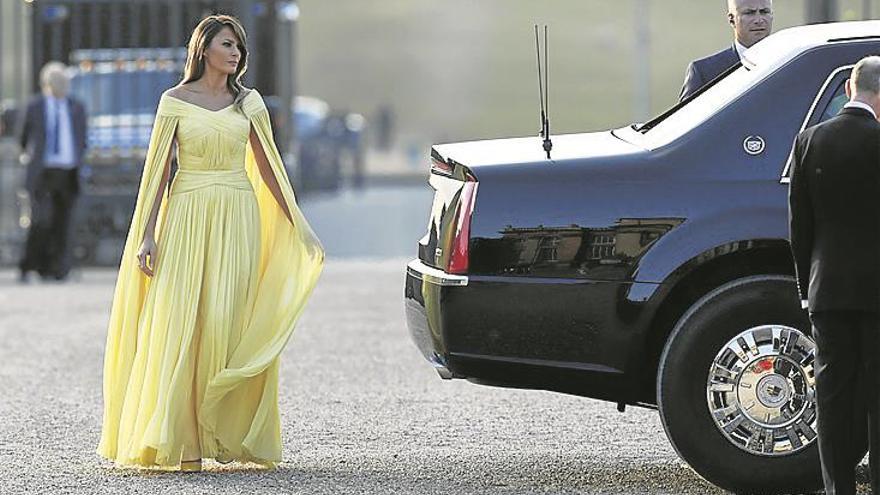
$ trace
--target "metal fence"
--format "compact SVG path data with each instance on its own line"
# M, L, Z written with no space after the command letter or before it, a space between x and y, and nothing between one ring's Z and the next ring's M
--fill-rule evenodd
M17 260L19 246L21 243L24 232L23 228L28 225L20 223L22 214L29 219L29 208L26 195L22 192L20 187L23 180L23 166L20 166L15 158L18 153L18 146L10 139L0 139L0 265L9 265Z
M82 49L184 47L192 29L203 16L213 13L229 13L239 18L250 35L251 51L257 55L251 58L249 71L245 76L247 85L255 85L270 93L275 93L277 80L272 71L261 70L262 61L275 59L278 13L287 2L275 1L229 0L41 0L30 4L32 55L33 66L38 67L47 60L67 61L71 51Z
M179 53L199 19L216 12L236 15L249 34L249 62L244 84L259 87L263 94L278 96L281 108L291 108L294 93L293 32L297 5L289 0L0 0L0 116L0 202L0 265L14 263L29 220L27 196L22 190L24 167L17 160L20 152L14 135L29 96L38 91L38 70L51 59L69 64L76 78L71 86L74 95L85 103L89 119L89 147L84 168L87 185L74 214L73 255L78 264L116 264L134 200L145 146L160 90L179 81L182 64ZM277 137L284 153L292 144L292 125L285 126L283 111ZM174 52L173 58L154 54L166 51ZM173 64L173 74L167 77L167 63ZM138 84L125 84L126 79Z

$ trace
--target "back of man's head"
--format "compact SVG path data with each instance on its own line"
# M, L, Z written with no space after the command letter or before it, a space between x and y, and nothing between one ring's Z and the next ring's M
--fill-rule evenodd
M852 72L851 79L857 95L876 96L880 93L880 56L870 56L862 59L857 63Z

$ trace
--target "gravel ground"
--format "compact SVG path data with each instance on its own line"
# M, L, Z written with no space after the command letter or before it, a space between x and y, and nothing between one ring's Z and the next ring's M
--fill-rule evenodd
M67 284L17 283L13 271L0 271L0 494L38 493L261 494L288 493L315 494L547 494L726 494L704 481L675 456L655 411L633 408L618 414L614 404L547 392L490 388L459 380L441 381L409 340L403 317L402 286L405 259L380 261L329 261L322 279L283 358L281 401L285 462L270 472L239 465L208 464L201 474L162 473L117 469L94 453L99 434L101 407L101 362L115 271L87 269ZM865 468L860 469L861 493L867 493Z

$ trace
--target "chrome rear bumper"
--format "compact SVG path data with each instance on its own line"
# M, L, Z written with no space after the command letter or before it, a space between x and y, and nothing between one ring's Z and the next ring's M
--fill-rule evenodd
M435 285L446 286L468 286L468 276L450 274L435 268L425 265L420 259L413 259L407 266L407 273L412 276L418 279Z
M460 378L457 374L448 369L446 361L447 353L439 310L441 297L441 292L468 285L468 276L449 274L424 264L418 258L407 264L404 300L408 329L414 343L443 379Z

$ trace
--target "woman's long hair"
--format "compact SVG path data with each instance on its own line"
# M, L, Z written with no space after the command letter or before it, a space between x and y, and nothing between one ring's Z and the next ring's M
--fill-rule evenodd
M234 104L241 109L241 101L245 95L244 88L240 81L247 68L248 55L246 35L244 29L239 20L232 16L226 15L210 15L201 20L193 31L187 46L187 56L182 84L188 83L199 79L205 74L205 58L204 53L217 33L225 27L229 27L234 33L238 40L238 48L240 52L240 58L235 73L227 77L227 87L234 96Z

